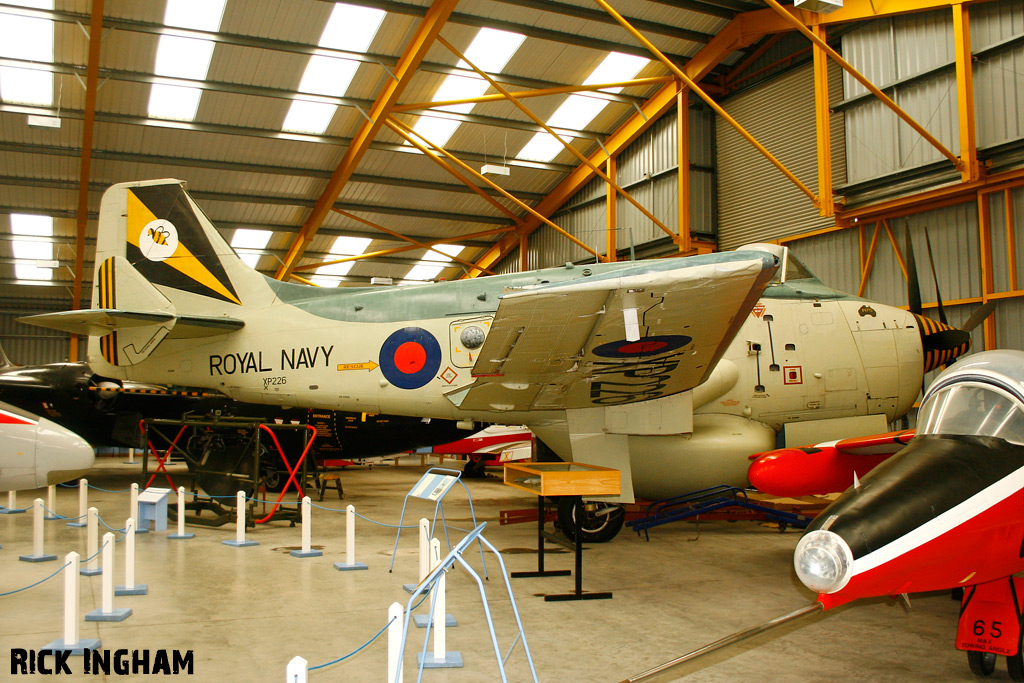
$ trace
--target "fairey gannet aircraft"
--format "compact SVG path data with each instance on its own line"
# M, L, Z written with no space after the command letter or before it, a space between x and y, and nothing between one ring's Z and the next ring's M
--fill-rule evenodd
M776 447L776 435L786 423L874 415L879 422L861 428L872 434L908 410L918 393L924 372L968 349L968 334L901 310L858 299L825 287L782 248L769 244L689 258L583 265L410 287L324 289L269 280L243 263L176 179L116 184L106 191L101 205L92 309L31 316L24 321L90 336L89 362L98 374L121 379L216 389L240 401L526 425L561 458L621 469L623 494L613 502L659 498L722 483L746 485L747 455ZM611 538L622 525L621 507L592 510L597 537Z

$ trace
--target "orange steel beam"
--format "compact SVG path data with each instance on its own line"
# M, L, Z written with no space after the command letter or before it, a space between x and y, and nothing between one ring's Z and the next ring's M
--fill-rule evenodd
M961 179L964 183L979 179L980 171L977 153L971 40L968 8L963 5L954 5L952 9L955 50L959 137L960 143Z
M459 51L442 37L437 40L468 65L494 88L500 92L505 98L557 140L569 151L583 163L590 166L595 173L607 182L646 217L667 234L674 238L675 234L637 200L630 195L626 190L611 182L603 171L574 146L557 135L547 124L524 105L502 86L495 81L487 74L472 63Z
M606 252L609 262L617 261L617 194L609 184L606 188ZM612 156L606 160L606 174L613 182L617 184L617 157Z
M383 125L386 117L395 105L459 0L434 0L394 69L395 78L389 79L370 110L368 121L364 121L359 130L353 138L343 158L289 249L275 276L279 280L287 277L295 266L320 227L363 156Z
M529 266L528 237L527 235L519 235L518 239L520 255L520 272L524 272L530 269Z
M836 213L844 223L848 223L855 220L874 220L907 215L917 210L938 208L973 201L977 192L983 189L993 191L1024 186L1024 169L1017 169L998 174L986 176L972 182L951 185L904 197L850 210L842 210Z
M439 253L444 257L468 267L474 267L474 264L460 258L447 255L435 249L429 244L401 234L345 211L337 208L332 208L333 211L341 215L376 229L401 240L406 241L415 246Z
M994 291L991 228L988 193L977 192L978 223L979 227L981 268L982 299L985 304ZM996 332L994 316L989 316L983 324L984 349L996 349Z
M899 265L904 276L905 281L909 281L908 269L901 250L898 244L898 240L894 234L888 221L884 219L882 222L885 228Z
M431 150L412 136L413 129L389 116L385 121L386 126L409 143L414 146L430 159L439 165L489 203L514 221L518 221L519 216L485 192L478 186ZM450 159L455 159L455 157L442 148L419 136L428 145L432 146Z
M866 288L867 281L873 266L873 262L876 251L879 238L881 233L882 223L880 221L876 223L875 229L868 252L867 257L862 267L860 284L858 290L857 296L862 297Z
M93 0L91 9L90 22L89 43L80 166L80 173L77 202L76 219L76 241L72 304L72 310L80 309L83 286L85 244L88 216L89 187L91 172L91 156L95 123L95 116L98 85L98 74L103 27L104 0ZM78 361L78 335L71 334L70 338L69 361L74 362Z
M773 10L825 52L856 80L906 123L944 156L960 168L962 163L958 157L949 150L893 101L873 84L837 52L829 46L775 0L764 0Z
M672 76L661 76L659 77L647 77L612 83L588 85L575 85L514 92L510 94L519 99L594 91L616 87L646 86L654 84L675 82ZM462 104L471 104L505 101L505 97L499 93L470 98L442 101L435 101L404 104L393 107L392 113L399 113Z
M818 206L818 199L812 191L803 183L734 119L713 99L705 92L682 70L670 60L624 18L614 10L606 0L595 0L595 2L607 12L650 52L654 55L717 113L759 152ZM771 3L775 0L766 0Z
M1009 281L1010 289L1014 291L1018 289L1017 266L1015 239L1014 210L1012 196L1012 191L1009 189L1004 189L1004 220L1006 233L1007 245Z
M334 260L296 266L292 272L314 270L323 266L361 260L411 251L421 248L413 243L405 246L379 250L355 255L342 257ZM456 243L460 241L501 234L509 233L515 229L511 226L507 228L500 228L463 235L452 238L434 239L424 242L431 247L442 244Z
M819 215L823 217L835 216L835 207L833 202L830 117L827 54L815 44L813 48L813 74L815 98L816 138L817 151ZM814 26L813 31L824 43L825 37L825 26Z
M520 208L529 213L534 213L534 209L526 204L474 169L466 164L442 147L435 144L428 140L409 126L393 118L389 118L386 122L389 128L422 150L427 149L413 139L413 135L420 138L423 142L432 147L458 166L514 203ZM541 217L544 222L571 241L596 257L601 258L597 252L545 217ZM496 202L493 197L482 193L491 202ZM507 208L498 206L515 217ZM456 174L461 180L461 174Z
M746 47L762 37L757 24L751 24L745 13L735 18L721 30L695 55L683 66L683 70L692 80L699 81L733 51ZM615 155L635 140L676 103L676 94L680 88L677 83L671 83L662 87L641 106L639 112L635 113L621 126L604 140L603 146L591 154L590 161L596 164L604 163L610 155ZM542 200L535 207L538 213L548 216L552 214L587 184L595 175L590 165L581 164L572 171ZM477 260L478 264L485 267L495 264L510 253L518 241L507 237L500 240ZM526 217L518 228L520 234L530 234L541 225L542 221L533 217ZM474 277L477 273L471 271L466 277Z
M680 90L677 94L677 155L678 231L679 235L677 241L680 252L687 252L691 250L690 189L690 169L689 158L690 154L689 139L689 106L688 95L686 91Z
M760 68L751 72L745 74L741 77L736 79L728 85L732 88L736 88L740 84L746 81L754 78L764 73L781 66L789 66L797 59L812 51L812 46L808 46L792 53Z

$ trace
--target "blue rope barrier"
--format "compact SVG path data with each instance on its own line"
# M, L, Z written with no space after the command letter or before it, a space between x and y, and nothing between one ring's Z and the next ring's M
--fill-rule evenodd
M21 508L9 508L5 506L0 506L0 510L9 510L12 512L17 512L22 513L26 512L31 509L31 507Z
M71 562L67 563L50 575L39 581L26 587L7 592L0 593L0 597L4 597L28 590L37 586L51 579L59 574L71 564Z
M118 529L119 528L114 528L105 522L99 514L97 514L97 518L100 523L106 528L110 531L116 533L121 534L121 538L115 539L115 542L118 543L122 542L127 535L127 527Z
M329 662L308 668L307 671L312 671L333 665L351 657L363 650L371 644L384 633L387 629L397 618L393 618L371 638L365 643L350 653Z
M50 520L65 520L69 519L68 517L61 515L50 509L46 505L42 505L42 508L51 515ZM83 515L74 519L80 519L85 516Z

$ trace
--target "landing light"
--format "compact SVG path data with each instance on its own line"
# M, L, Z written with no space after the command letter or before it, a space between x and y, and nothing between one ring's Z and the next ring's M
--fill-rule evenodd
M850 548L841 537L830 531L816 530L805 535L799 542L794 555L794 565L799 579L809 588L818 593L833 593L843 588L849 580L852 568L853 558Z

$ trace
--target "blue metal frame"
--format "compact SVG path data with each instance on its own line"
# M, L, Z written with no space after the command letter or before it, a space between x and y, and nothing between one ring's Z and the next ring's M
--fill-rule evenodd
M406 605L402 636L402 643L399 653L399 664L395 679L395 683L401 679L401 667L413 606L419 596L428 590L433 591L439 577L457 562L473 577L478 587L502 683L507 683L505 664L521 638L534 683L537 683L538 679L521 620L512 591L508 573L500 553L481 533L488 523L484 522L477 526L455 545L441 563L430 571L427 576L413 591ZM498 644L483 582L479 576L462 557L463 552L475 540L482 545L485 544L497 558L518 629L515 639L503 658ZM423 664L427 651L432 623L429 619L424 638L423 654L418 670L417 683L422 680ZM436 592L431 592L430 612L432 615Z
M444 468L430 468L417 481L417 485L425 476L435 473L443 473L447 476L453 476L466 492L470 507L471 517L474 527L478 524L476 519L471 496L469 490L461 479L462 471ZM445 534L445 539L450 551L452 546L449 536L442 503L451 488L450 486L436 501L433 518L431 522L430 531L432 537L435 530L438 513L440 513ZM410 496L414 497L411 490L406 495L403 501L403 505L388 573L393 570L398 544L404 521L404 517ZM487 573L486 562L484 556L483 546L481 543L480 552L485 578L489 578Z

